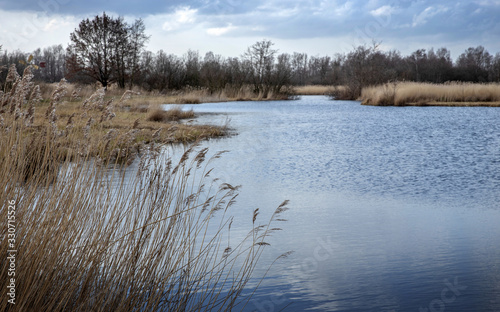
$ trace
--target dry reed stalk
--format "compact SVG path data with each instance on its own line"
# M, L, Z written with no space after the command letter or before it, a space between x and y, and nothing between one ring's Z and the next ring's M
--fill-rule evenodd
M353 96L353 92L352 91L349 87L345 86L334 86L332 91L327 95L331 96L329 97L335 100L351 100Z
M496 83L483 84L477 83L468 83L454 82L443 84L420 83L410 82L402 82L395 85L387 84L372 87L364 88L362 92L361 99L365 105L428 105L429 103L454 105L459 106L463 103L468 106L472 102L480 105L489 102L496 102L500 101L500 84Z
M253 218L254 226L247 238L240 242L226 241L231 225L230 209L237 195L237 188L210 178L212 159L217 159L221 152L208 159L207 150L193 146L187 150L175 166L170 159L147 153L141 155L142 164L134 175L133 169L124 170L117 157L90 158L88 153L76 154L71 158L61 152L61 146L74 150L81 149L80 134L82 129L88 130L88 141L83 144L88 148L99 148L92 139L92 128L103 127L93 123L92 117L82 120L74 118L79 114L71 114L66 123L66 136L59 136L52 131L54 122L46 119L36 131L10 116L0 114L4 122L0 129L0 181L1 215L5 216L11 202L15 207L15 242L16 256L15 287L16 291L15 306L9 304L7 295L1 296L0 311L204 311L209 310L230 311L244 305L250 298L240 296L247 284L267 243L265 239L276 229L270 224L280 220L276 217L286 210L285 204L278 208L269 223L261 226ZM134 137L142 130L134 129L121 136L114 131L107 131L110 150L115 148L121 139L128 149L134 146ZM0 253L4 255L12 248L6 238L9 232L7 222L0 222ZM0 286L5 290L10 282L8 262L3 261L0 267ZM60 102L60 91L53 93L52 103ZM13 95L25 94L20 87Z
M298 86L294 87L294 94L299 95L327 95L331 94L334 90L335 88L334 86L322 85L307 85L305 86Z
M170 108L166 110L159 106L153 106L149 115L146 120L151 121L160 122L179 121L183 119L187 119L194 118L195 114L193 110L184 111L181 106L175 106Z

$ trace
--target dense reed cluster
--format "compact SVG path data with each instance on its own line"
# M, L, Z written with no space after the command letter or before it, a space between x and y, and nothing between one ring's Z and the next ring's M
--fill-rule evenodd
M66 93L76 97L64 80L58 84L49 100L41 101L39 88L32 83L29 66L21 78L12 73L1 95L0 130L0 181L1 215L4 219L0 223L0 252L5 258L8 250L15 249L15 305L8 302L9 296L1 295L0 311L177 311L234 310L243 307L250 297L241 296L267 243L265 239L278 228L270 225L283 219L279 217L286 209L286 201L277 209L268 224L260 225L256 222L257 212L250 216L253 226L242 241L231 240L229 233L232 223L230 209L236 200L238 188L211 178L213 160L222 156L220 152L209 158L207 150L195 145L187 148L178 162L173 163L162 150L162 132L172 135L168 129L154 129L149 144L136 139L143 134L140 121L133 122L133 126L125 129L111 126L124 102L106 98L102 90L98 90L88 99L78 103L80 109L61 110ZM7 209L12 203L15 207L15 240L8 242ZM5 290L10 282L9 263L3 259L0 266L0 286Z
M441 84L406 82L393 82L382 85L363 88L361 97L362 103L366 105L393 105L397 106L410 105L418 105L422 106L429 105L454 105L458 106L475 105L500 106L500 84L496 83L481 84L477 83L464 83L456 82Z

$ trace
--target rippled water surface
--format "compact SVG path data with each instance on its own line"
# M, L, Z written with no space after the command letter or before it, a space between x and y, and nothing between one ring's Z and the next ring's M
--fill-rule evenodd
M284 230L269 238L270 247L262 260L261 274L275 257L289 250L296 251L290 256L275 263L245 311L500 311L500 108L417 107L367 107L355 102L330 101L324 97L304 97L298 101L213 103L185 107L203 113L198 122L224 123L226 119L238 135L206 143L213 151L230 150L222 159L215 163L215 175L230 183L243 185L235 210L235 232L245 232L251 221L251 211L259 207L265 220L284 199L289 199L291 210L286 213L287 222L281 225Z

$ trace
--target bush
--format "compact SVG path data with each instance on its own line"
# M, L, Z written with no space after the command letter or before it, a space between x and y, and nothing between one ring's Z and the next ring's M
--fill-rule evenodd
M170 109L166 110L159 108L154 109L149 115L147 119L149 121L161 122L174 121L178 121L184 119L195 118L194 110L184 111L179 107L175 107Z

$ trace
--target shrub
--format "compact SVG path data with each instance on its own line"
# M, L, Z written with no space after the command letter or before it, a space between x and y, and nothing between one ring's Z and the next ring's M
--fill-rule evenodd
M161 122L174 121L178 121L184 119L193 118L195 117L194 110L184 111L179 107L175 107L170 109L166 110L159 108L154 109L149 115L147 119L149 121Z

